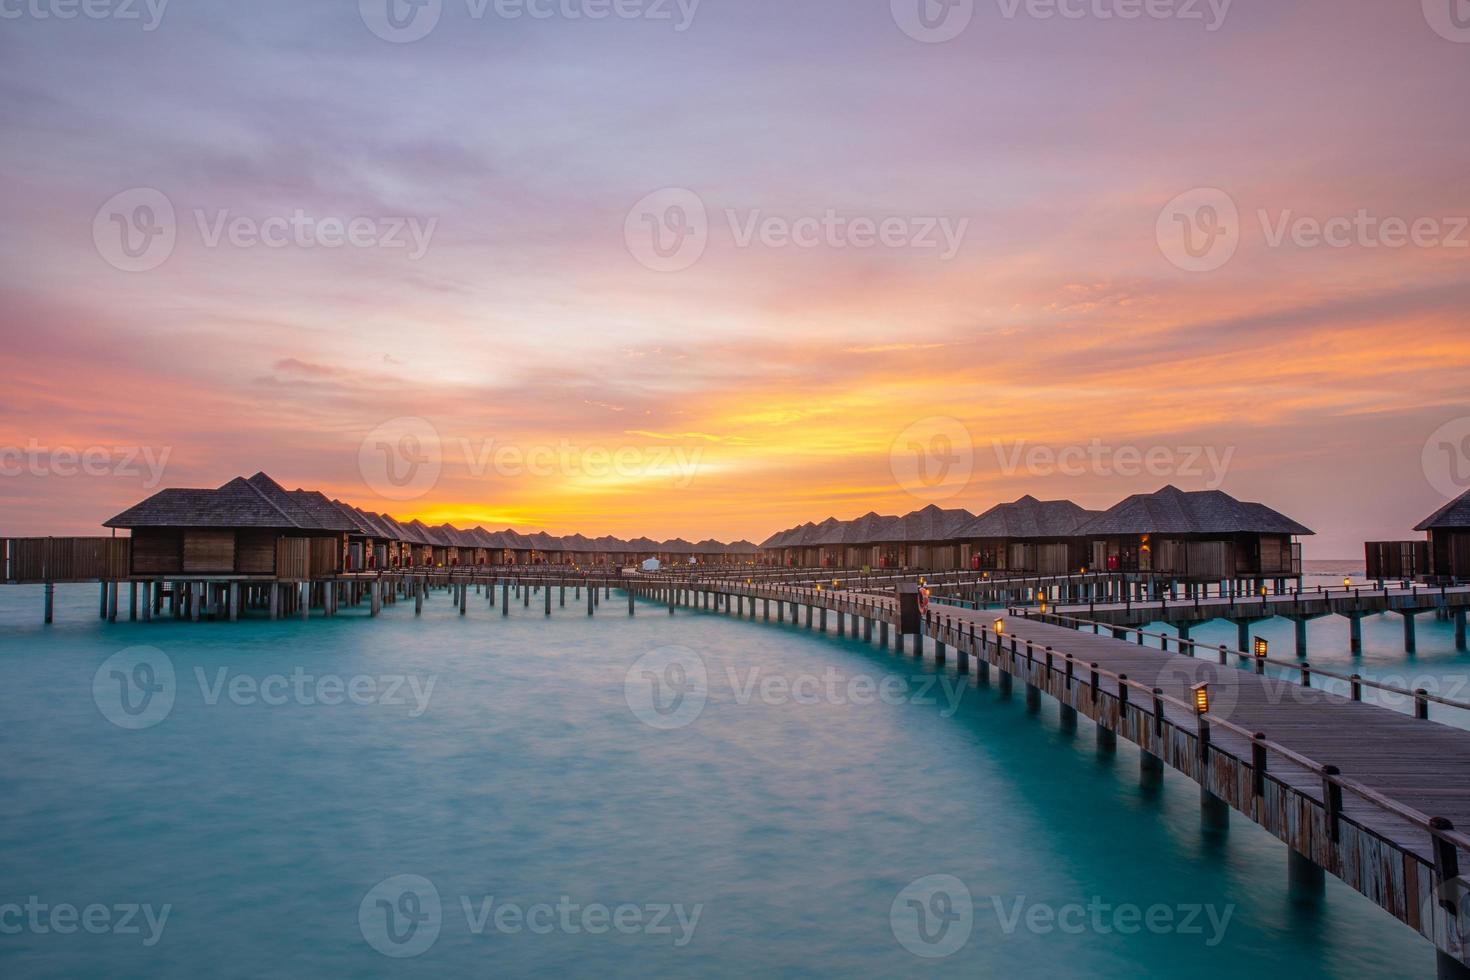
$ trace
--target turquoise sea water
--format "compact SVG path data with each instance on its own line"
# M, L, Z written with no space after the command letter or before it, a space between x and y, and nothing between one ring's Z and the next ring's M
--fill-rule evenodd
M1290 901L1283 845L1237 816L1223 839L1200 832L1197 787L1170 773L1158 793L1140 787L1136 752L1123 742L1114 758L1098 757L1088 724L1065 735L1048 700L1039 716L946 668L801 630L644 606L633 620L616 594L590 623L572 599L547 622L535 604L504 619L475 596L464 618L437 592L418 621L403 603L374 620L354 609L331 621L99 624L95 588L58 589L57 626L41 627L39 590L9 588L0 593L0 732L0 977L33 977L882 975L1172 977L1428 975L1432 947L1331 878L1323 906L1306 910ZM34 897L49 908L104 906L115 923L129 904L170 910L155 943L142 913L139 933L61 933L4 911ZM650 716L639 685L696 662L708 676L704 707L690 718L695 698ZM173 669L172 706L157 720L163 694L138 716L119 713L115 684L166 680L134 669L143 662ZM402 945L386 940L381 897L402 939L412 914L420 931ZM582 913L623 909L622 931ZM336 678L363 703L320 704L338 693ZM971 896L973 922L965 932L960 886ZM440 898L435 916L420 879ZM1435 646L1421 630L1421 660Z

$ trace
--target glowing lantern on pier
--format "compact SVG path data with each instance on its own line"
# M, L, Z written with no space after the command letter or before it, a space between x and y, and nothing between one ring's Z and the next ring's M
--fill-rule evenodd
M1208 682L1202 682L1193 686L1192 690L1194 699L1194 706L1197 714L1202 715L1209 712L1209 705Z
M1266 658L1268 654L1268 642L1266 638L1258 636L1254 638L1253 647L1253 652L1257 658Z
M1004 635L1004 621L1001 617L994 620L993 628L998 637Z

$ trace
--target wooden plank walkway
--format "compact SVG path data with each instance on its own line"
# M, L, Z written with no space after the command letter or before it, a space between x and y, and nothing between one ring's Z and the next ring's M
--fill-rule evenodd
M1201 785L1203 802L1234 808L1422 934L1461 969L1470 965L1470 941L1465 925L1470 894L1458 862L1470 852L1470 732L1253 671L1007 613L1002 637L992 630L996 612L935 605L924 627L935 653L943 642L966 670L972 660L983 673L994 666L1028 687L1028 701L1044 692L1061 702L1065 716L1087 715L1111 739L1120 735ZM838 633L871 636L871 623L885 624L899 647L897 599L868 593L700 580L682 583L666 580L625 584L660 603L721 611L757 619L756 602L766 603L760 621L784 621L786 609L804 606L839 613ZM1202 719L1193 709L1193 687L1206 682L1211 706ZM770 620L772 602L781 610Z

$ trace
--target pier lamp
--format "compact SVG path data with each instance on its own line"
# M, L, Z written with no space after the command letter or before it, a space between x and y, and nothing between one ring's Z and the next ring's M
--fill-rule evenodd
M993 627L995 632L998 637L1004 635L1004 618L997 618L994 620Z
M1047 602L1044 597L1040 599L1039 607L1039 611L1042 616L1046 615L1047 611Z
M1264 674L1265 662L1268 655L1268 642L1264 637L1256 636L1253 642L1253 649L1255 665L1255 670L1257 674Z
M1210 709L1208 686L1208 682L1202 682L1192 686L1193 702L1197 715L1203 715L1208 713Z
M1343 581L1343 585L1345 589L1351 588L1351 577L1344 577Z

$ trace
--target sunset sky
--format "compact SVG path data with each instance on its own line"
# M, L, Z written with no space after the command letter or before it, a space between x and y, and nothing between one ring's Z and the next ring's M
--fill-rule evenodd
M1425 0L1256 0L1187 4L1203 17L1101 17L1129 0L1088 0L1066 18L997 0L917 11L918 0L621 0L630 16L586 17L599 0L432 1L405 37L371 0L209 2L133 4L141 19L43 16L56 0L7 0L0 24L0 365L0 534L84 533L161 486L213 486L258 471L403 518L580 533L758 539L804 520L906 512L932 502L978 510L1029 493L1098 508L1169 483L1262 501L1315 529L1307 557L1360 557L1363 539L1399 538L1470 478L1470 126L1470 43ZM381 454L409 446L426 485L384 483ZM1178 238L1218 219L1225 250L1191 256ZM1344 239L1322 244L1297 219L1353 219ZM945 42L923 25L968 12L970 21ZM332 223L357 218L358 238L332 247ZM1391 247L1395 219L1418 239ZM92 449L92 474L67 462ZM528 4L552 17L508 16Z

